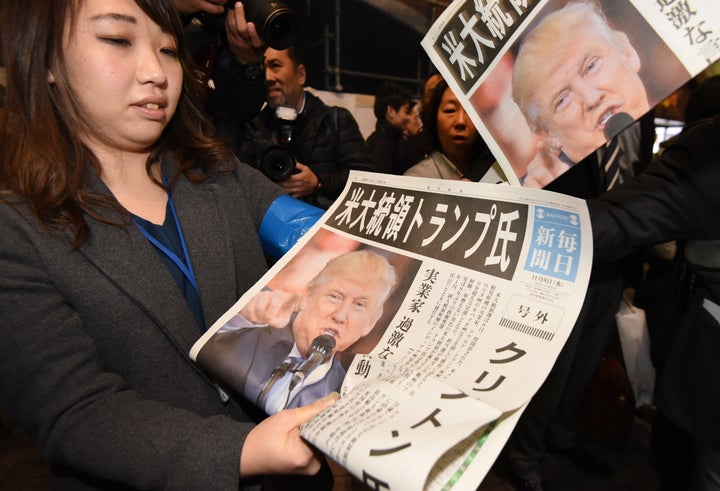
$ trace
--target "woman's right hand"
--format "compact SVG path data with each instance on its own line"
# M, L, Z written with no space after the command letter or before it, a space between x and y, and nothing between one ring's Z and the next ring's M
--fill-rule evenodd
M331 405L339 398L339 394L334 392L303 407L282 410L259 423L247 436L242 451L240 462L240 478L246 478L252 476L270 474L294 474L313 475L319 471L321 464L321 458L320 453L300 436L300 427L315 415Z

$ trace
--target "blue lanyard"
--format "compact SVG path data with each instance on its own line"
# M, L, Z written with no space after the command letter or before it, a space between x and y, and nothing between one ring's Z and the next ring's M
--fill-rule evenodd
M170 193L168 193L168 202L180 241L185 261L181 259L172 251L160 242L153 236L135 219L135 223L145 237L157 248L173 261L173 262L180 270L192 286L197 293L198 291L197 284L188 253L187 248ZM163 175L163 184L167 183Z

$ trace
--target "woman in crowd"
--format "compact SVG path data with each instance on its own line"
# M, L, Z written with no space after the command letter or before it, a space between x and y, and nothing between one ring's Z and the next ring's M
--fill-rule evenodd
M426 105L422 110L423 120L423 132L426 138L426 151L429 156L407 170L404 175L444 179L478 181L495 183L505 181L504 175L492 154L468 115L445 80L441 80L434 88Z
M329 400L277 414L256 425L244 404L229 399L187 356L191 346L206 328L264 273L265 260L257 233L266 210L283 192L248 166L238 166L231 151L207 134L207 122L199 107L199 88L185 57L181 23L170 0L4 0L0 5L0 45L8 82L7 96L0 120L0 270L0 405L9 417L37 440L42 456L51 464L55 489L234 489L257 484L265 474L315 474L322 464L314 449L299 437L299 425L328 404Z

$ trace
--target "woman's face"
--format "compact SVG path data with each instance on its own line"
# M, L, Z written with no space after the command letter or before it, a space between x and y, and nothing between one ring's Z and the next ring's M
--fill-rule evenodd
M160 136L175 112L182 89L183 73L176 51L177 43L173 36L164 32L131 0L81 0L74 24L67 21L65 31L63 45L67 67L68 83L79 104L79 110L87 126L80 130L85 143L99 156L124 152L148 152Z
M437 113L437 130L441 148L443 152L451 161L455 161L454 157L460 156L467 157L474 147L479 135L473 123L450 88L447 88L444 92Z

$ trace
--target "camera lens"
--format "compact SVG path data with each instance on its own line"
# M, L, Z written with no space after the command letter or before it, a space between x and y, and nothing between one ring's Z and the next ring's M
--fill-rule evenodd
M274 146L267 149L263 154L260 165L260 170L273 181L280 182L289 178L295 172L295 159L292 153L286 149L278 146Z
M266 39L271 40L274 45L274 49L285 49L293 42L295 34L295 29L293 25L295 18L286 12L281 12L272 19L267 22L265 29ZM267 42L270 46L270 41ZM277 46L283 46L280 48Z
M277 1L259 0L247 0L244 2L247 19L255 24L262 39L272 48L279 50L283 50L289 47L295 40L298 30L298 21L294 12L281 2Z

